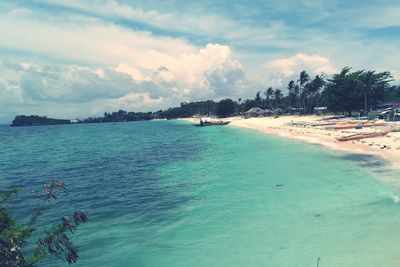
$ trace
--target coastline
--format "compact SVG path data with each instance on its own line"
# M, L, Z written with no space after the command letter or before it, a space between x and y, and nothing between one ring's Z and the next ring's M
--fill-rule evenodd
M330 149L339 150L344 152L364 154L377 156L387 161L389 167L400 169L400 132L391 132L385 136L371 138L344 142L340 142L335 139L337 137L345 136L357 133L379 131L388 129L390 123L384 126L377 126L361 129L332 130L322 126L318 127L306 126L300 126L297 124L304 123L306 124L317 123L330 116L298 116L292 115L290 116L281 116L276 118L272 117L261 117L245 119L242 117L232 117L221 119L224 121L230 121L229 126L245 128L255 130L267 134L271 134L287 138L295 139L312 144L318 144ZM195 118L184 118L183 120L194 122L199 120Z

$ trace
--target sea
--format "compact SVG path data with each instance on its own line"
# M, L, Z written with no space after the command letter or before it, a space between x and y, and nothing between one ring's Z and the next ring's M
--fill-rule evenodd
M62 125L14 128L6 126L0 126L0 190L15 188L19 189L9 206L14 217L23 224L38 207L40 200L35 193L53 180L63 180L68 188L68 193L59 192L56 198L46 208L36 225L37 230L25 248L27 252L41 234L77 210L87 211L90 220L79 227L72 240L79 249L79 260L74 266L97 267L162 266L196 266L347 267L400 266L400 201L399 172L391 169L384 160L372 156L334 151L320 146L230 126L196 127L185 121L147 121L138 122ZM50 256L36 266L68 266L66 262Z

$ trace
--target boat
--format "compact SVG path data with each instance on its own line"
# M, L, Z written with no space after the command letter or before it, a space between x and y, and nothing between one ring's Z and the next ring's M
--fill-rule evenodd
M359 120L357 121L363 120L361 121L370 120L375 120L379 118L379 115L370 115L366 116L363 116L351 118L354 120Z
M383 132L377 132L363 133L359 133L347 136L339 137L335 139L338 141L343 142L347 141L358 140L368 138L372 138L376 137L383 136L387 135L390 131L385 131Z
M340 115L338 116L329 117L325 118L319 120L325 120L323 121L330 120L334 120L343 119L347 117L344 115Z
M324 126L333 126L337 124L335 123L317 123L313 124L309 124L309 126L315 127Z
M330 130L337 130L354 129L352 128L358 129L366 127L383 126L387 125L383 123L375 123L375 121L370 122L368 121L365 122L347 122L344 124L333 126L329 126L324 128Z
M227 125L231 122L229 121L204 121L200 119L200 123L198 124L194 124L194 126L202 127L207 126L214 126L223 125Z

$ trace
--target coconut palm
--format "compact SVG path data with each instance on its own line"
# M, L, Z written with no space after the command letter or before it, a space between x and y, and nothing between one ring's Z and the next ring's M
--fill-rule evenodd
M269 87L264 93L266 98L267 106L269 103L270 109L273 109L271 101L272 96L274 95L274 91L272 87Z
M275 105L276 109L279 105L283 96L282 91L280 89L276 89L273 94L274 94Z
M301 106L302 104L304 111L305 109L305 104L306 90L306 86L309 82L310 78L307 72L306 71L302 71L299 76L299 78L297 81L299 88L300 100Z

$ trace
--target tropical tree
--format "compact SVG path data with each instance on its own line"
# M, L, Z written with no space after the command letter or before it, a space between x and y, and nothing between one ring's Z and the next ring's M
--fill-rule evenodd
M389 84L392 80L389 72L376 73L376 71L363 71L360 75L359 79L362 84L363 91L364 95L364 112L368 114L369 108L369 103L372 105L377 104L376 101L383 98L386 90L389 88ZM369 100L369 97L373 98Z
M385 101L399 101L400 99L400 86L392 86L388 88L385 93Z
M310 79L310 78L307 72L306 71L302 71L299 76L299 78L297 81L299 89L300 101L300 106L301 104L305 112L305 99L307 94L306 87Z
M287 87L288 91L289 103L291 107L295 107L296 106L297 94L299 92L296 92L297 87L295 81L291 80L288 85Z
M270 109L273 109L272 101L271 101L274 94L274 91L272 87L270 87L264 92L266 99L266 106L269 106Z
M323 88L325 84L325 82L322 74L318 75L306 85L307 90L307 108L308 112L313 112L314 106L318 106L318 97L320 92Z
M221 100L217 105L216 113L218 117L226 117L234 114L235 110L236 104L232 99L223 99L225 100Z
M368 111L369 108L377 106L379 102L384 100L386 92L390 89L390 83L392 80L389 72L384 72L378 73L374 71L365 71L363 70L351 72L351 68L345 66L339 74L334 74L332 78L328 80L326 87L323 93L324 100L329 109L335 112L347 112L350 116L354 110L364 109L364 111Z
M281 103L283 96L282 91L279 89L275 89L274 93L275 107L278 108Z
M262 100L261 93L259 90L256 94L255 99L254 98L256 106L261 108L262 106Z

